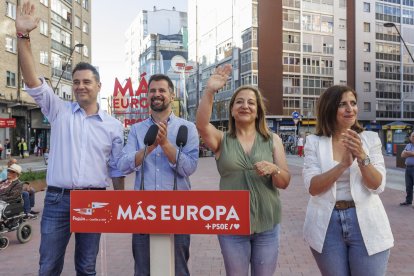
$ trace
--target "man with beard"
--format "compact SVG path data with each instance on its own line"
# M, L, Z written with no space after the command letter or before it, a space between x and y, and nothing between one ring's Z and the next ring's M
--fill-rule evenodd
M159 128L155 143L147 148L144 170L144 190L173 190L174 175L177 171L177 190L190 190L190 184L189 177L196 169L198 158L199 136L194 124L176 116L172 111L172 103L174 99L174 85L168 76L161 74L155 74L149 80L149 89L148 96L150 100L151 116L144 121L134 124L130 130L127 143L122 151L122 155L118 162L118 167L124 175L136 171L135 190L140 190L142 162L144 155L144 138L148 130L155 123ZM135 262L135 275L150 275L149 234L133 234L132 245ZM175 275L189 275L187 264L189 256L190 235L175 235ZM176 139L179 127L183 125L188 127L188 142L182 149L177 166L178 147L176 145Z

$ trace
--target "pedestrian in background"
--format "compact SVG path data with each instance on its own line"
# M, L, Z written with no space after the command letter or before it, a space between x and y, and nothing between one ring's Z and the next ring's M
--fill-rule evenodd
M248 275L250 265L251 275L273 275L276 268L279 246L280 223L281 217L281 203L278 189L286 189L289 184L290 178L283 145L279 136L268 129L265 118L266 111L260 91L256 87L250 86L241 86L234 93L230 101L229 110L229 130L225 132L219 130L210 123L214 94L225 86L232 71L231 64L217 67L207 82L197 113L196 124L202 139L208 147L214 152L220 177L220 190L246 190L250 192L250 235L219 235L218 237L227 275Z
M380 198L379 194L384 191L386 180L386 173L381 142L376 132L364 131L357 121L358 110L356 92L348 86L331 86L320 97L317 104L317 117L316 134L307 136L306 140L303 176L305 186L310 195L304 226L304 238L309 244L313 255L322 274L339 276L358 275L385 275L391 248L394 242L388 218Z
M24 138L21 138L20 142L18 143L18 147L20 155L21 155L22 159L24 159L25 155L26 152L28 148L27 147L27 143L26 143Z
M300 134L298 140L297 139L298 155L300 157L304 156L303 155L304 141L303 134Z
M199 137L195 125L187 120L175 116L172 110L172 104L175 96L173 83L169 77L163 74L151 75L148 84L148 97L150 101L151 114L149 118L132 126L125 146L118 164L119 169L125 174L136 173L134 190L141 190L141 174L144 174L144 190L173 190L174 182L174 174L177 173L177 190L190 190L191 186L189 176L195 172L197 166L199 153ZM135 264L135 276L150 275L150 247L148 234L133 234L132 245ZM188 267L190 240L190 234L174 234L175 263L175 275L185 276L190 275ZM147 156L145 160L145 166L142 166L145 148L144 139L149 128L154 125L158 125L159 130L154 144L147 148ZM187 144L183 148L177 162L178 146L176 146L177 134L181 126L186 126L188 130Z
M405 158L405 163L406 167L405 172L406 198L405 201L399 204L402 206L408 206L412 205L413 199L414 174L414 131L410 133L409 139L410 143L407 144L401 154L401 158Z
M45 197L41 223L41 233L39 269L38 275L61 275L63 268L66 248L71 237L70 226L70 202L72 190L105 190L109 185L109 178L112 177L114 189L124 189L123 177L115 167L123 147L123 128L121 123L101 109L97 101L97 96L101 89L100 77L98 71L91 64L83 62L77 64L72 73L72 89L77 101L67 102L58 97L43 78L38 77L31 47L34 39L30 39L30 34L38 25L40 19L35 17L35 6L29 1L17 7L15 24L17 35L17 45L21 71L25 84L25 90L36 102L40 107L42 112L51 124L51 132L50 143L52 148L47 169L47 189ZM99 251L100 233L75 233L75 248L74 260L77 275L96 275L96 258Z
M4 148L6 152L6 159L9 159L11 156L11 147L10 140L7 138L5 139Z

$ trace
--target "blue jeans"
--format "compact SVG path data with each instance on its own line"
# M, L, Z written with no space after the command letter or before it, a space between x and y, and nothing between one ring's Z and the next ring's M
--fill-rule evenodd
M262 275L266 276L274 274L276 267L279 249L279 233L280 225L278 224L272 229L261 233L257 233L249 235L218 235L218 237L224 261L226 271L226 275L243 276L248 275L249 265L251 265L251 276L257 276Z
M71 236L70 229L70 195L66 194L51 192L47 191L45 198L41 226L40 262L39 276L53 276L60 275L62 271L64 263L64 259L66 248ZM96 266L96 259L99 249L100 234L92 233L75 233L75 268L78 276L83 275L96 275L95 264Z
M413 195L414 177L414 168L412 167L408 167L407 169L406 167L405 175L406 193L406 198L405 202L412 204L413 200Z
M369 256L361 234L355 208L350 208L345 210L338 210L334 209L331 216L324 243L322 253L319 253L311 248L312 253L323 276L324 275L346 276L351 275L356 276L360 275L363 276L368 275L377 276L381 276L386 274L387 265L390 252L389 249L370 256Z
M132 239L132 247L133 255L135 262L135 276L150 276L150 242L148 234L133 234ZM175 276L183 276L190 275L188 268L187 263L189 259L190 235L184 234L178 234L174 235L175 257Z
M32 207L34 207L35 200L35 196L34 193L30 193L26 191L22 191L22 196L24 204L24 213L28 214L30 212Z

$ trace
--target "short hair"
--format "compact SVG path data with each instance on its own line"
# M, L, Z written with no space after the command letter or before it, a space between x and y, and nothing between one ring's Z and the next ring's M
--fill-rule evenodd
M347 92L352 92L357 100L357 93L351 88L347 86L341 85L334 85L325 90L321 95L317 103L317 113L316 136L324 136L331 137L335 130L336 123L337 113L343 94ZM355 122L351 129L359 133L363 131L363 129L356 119Z
M249 85L243 85L236 89L230 101L229 108L229 128L228 132L231 137L236 137L236 130L235 121L231 113L232 108L234 105L235 100L238 94L243 90L249 90L255 93L256 98L257 108L257 117L255 121L256 130L267 140L271 137L271 133L268 127L267 127L265 115L266 115L266 108L264 103L264 99L260 91L257 87Z
M155 74L151 76L148 83L148 89L152 81L159 81L163 80L167 81L169 89L170 89L170 93L174 93L174 86L171 80L167 75L163 74Z
M99 84L100 80L100 76L99 73L95 67L89 63L85 62L79 62L75 67L72 72L72 77L73 77L76 71L86 70L90 70L93 74L95 78L95 79Z

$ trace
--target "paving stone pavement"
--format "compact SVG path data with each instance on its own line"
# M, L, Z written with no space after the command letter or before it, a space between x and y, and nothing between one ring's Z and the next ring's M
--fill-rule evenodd
M281 228L280 249L277 270L274 275L320 275L309 249L302 237L302 230L308 196L303 186L301 176L301 168L304 160L295 156L288 156L289 167L292 174L292 179L288 188L280 193L283 207ZM387 176L387 185L393 187L385 190L381 197L389 217L395 240L395 245L392 249L388 267L387 275L414 275L414 209L410 207L400 207L399 202L403 201L405 196L404 179L404 169L396 168L395 163L395 157L386 156ZM0 252L0 275L37 275L40 237L40 219L31 221L34 234L32 240L26 244L19 244L14 233L5 234L10 240L10 246L5 250ZM128 275L133 275L133 260L131 250L131 235L125 234L103 234L101 241L101 249L98 257L97 268L97 275L115 275L119 276ZM210 235L191 235L191 255L189 265L192 275L208 276L225 275L225 271L219 246L216 236ZM200 158L198 170L191 178L194 190L217 190L219 178L213 157ZM61 275L75 275L73 260L74 242L73 236L66 251L64 271ZM35 210L42 210L43 204L44 192L37 193ZM25 161L25 168L32 166L40 167L41 158ZM131 190L134 176L127 177L127 187Z

